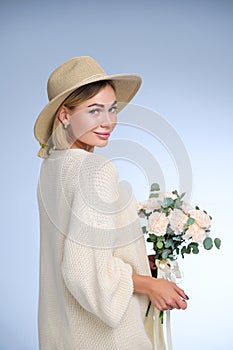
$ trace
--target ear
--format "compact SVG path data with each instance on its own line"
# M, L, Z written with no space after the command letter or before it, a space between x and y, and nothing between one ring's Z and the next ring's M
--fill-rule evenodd
M62 106L60 110L58 115L58 119L63 123L66 121L68 121L70 117L70 113L69 112L65 106Z

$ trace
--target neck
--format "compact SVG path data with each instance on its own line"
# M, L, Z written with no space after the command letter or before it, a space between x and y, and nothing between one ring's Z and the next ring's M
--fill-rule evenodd
M85 150L89 152L93 152L94 150L94 146L89 145L84 143L79 140L76 140L71 147L72 149L76 149L77 148Z

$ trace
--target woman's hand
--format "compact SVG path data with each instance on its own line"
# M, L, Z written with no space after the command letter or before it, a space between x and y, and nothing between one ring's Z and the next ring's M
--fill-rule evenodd
M187 298L184 291L180 288L174 283L160 278L156 279L152 277L148 276L138 275L133 275L134 292L140 294L146 294L149 298L154 306L160 311L176 309L183 309L183 310L187 308L187 304L186 302Z

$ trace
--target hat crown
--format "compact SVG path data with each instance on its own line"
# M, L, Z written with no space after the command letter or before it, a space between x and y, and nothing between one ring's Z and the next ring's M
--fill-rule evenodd
M52 99L68 90L72 87L76 85L78 87L83 85L83 83L88 84L88 80L92 80L96 75L96 77L105 76L106 74L100 66L92 57L86 56L80 56L82 57L77 57L66 62L61 65L50 75L47 86L48 98L50 102Z

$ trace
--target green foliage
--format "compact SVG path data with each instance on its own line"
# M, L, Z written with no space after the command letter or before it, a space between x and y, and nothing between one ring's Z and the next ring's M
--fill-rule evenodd
M206 250L208 250L212 249L213 245L213 241L212 238L208 237L207 236L203 242L203 245Z
M174 200L168 197L164 199L161 205L164 209L171 207L172 207L173 204L174 206Z
M184 235L191 225L192 225L196 222L194 218L188 217L186 224L184 226L183 231L179 234L172 229L170 223L168 224L165 235L159 237L159 232L148 232L147 226L143 226L142 229L143 233L148 233L147 241L153 243L153 247L155 254L155 258L160 260L168 258L172 260L176 259L180 253L183 259L186 254L198 254L200 245L196 242L192 242L192 238L188 238ZM179 195L178 191L175 190L171 193L175 196L170 196L168 195L161 201L158 199L156 203L160 205L159 209L157 206L154 210L149 211L145 209L140 209L139 216L144 218L148 220L151 214L155 212L164 213L168 217L171 212L175 209L179 209L184 213L182 205L183 205L183 197L185 196L185 192ZM219 238L215 238L214 241L209 236L203 241L203 245L206 250L210 250L214 246L219 249L221 245L221 241ZM157 192L160 191L160 187L158 183L153 183L151 186L149 198L160 198L160 193ZM200 208L196 205L195 209L200 211ZM206 233L211 231L208 229L206 229ZM203 212L208 215L205 210ZM208 216L212 219L210 215Z
M186 224L187 227L191 225L195 222L195 219L191 217L189 217Z
M165 243L165 248L167 248L172 247L170 248L174 249L174 245L173 240L174 239L170 238L166 240Z
M147 229L145 225L144 227L143 225L142 230L144 234L147 233Z
M177 198L174 202L174 208L179 209L181 208L183 201L182 203L181 198Z
M190 242L188 246L190 250L193 254L198 254L199 252L199 244L195 242L191 242L191 244Z
M203 223L205 221L207 212L203 211L197 215L196 220L192 217L190 212L184 209L189 207L188 205L183 207L183 197L185 196L185 192L180 195L176 190L172 191L172 195L166 194L165 199L160 192L160 187L158 183L153 183L151 186L149 198L159 198L154 201L149 201L150 205L143 204L144 209L139 210L139 216L142 217L148 221L151 214L154 213L161 213L161 215L155 215L151 218L152 222L150 222L148 226L142 226L143 233L148 233L147 241L153 243L153 247L155 259L162 260L170 259L171 260L175 260L181 253L182 259L187 254L193 254L195 255L199 253L199 244L197 241L202 237L209 233L210 222L207 217L207 224ZM216 248L219 249L221 245L221 241L218 237L213 240L208 236L203 240L203 245L206 250L210 250L214 244ZM164 312L162 310L159 315L160 323L163 324ZM146 311L146 317L148 315L151 304L151 300ZM156 203L155 207L150 210L148 210L154 202ZM197 205L194 210L201 210ZM148 227L155 232L148 232ZM204 217L204 220L200 220L200 217ZM209 215L210 221L213 218ZM205 225L206 227L205 232L203 230ZM185 298L189 299L187 294ZM158 199L164 198L162 201ZM195 227L191 227L194 223ZM165 228L166 231L164 235Z
M159 196L159 194L157 193L151 193L149 196L149 198L158 198Z
M190 254L190 251L185 247L187 246L183 246L181 249L181 254L183 259L184 258L184 254Z
M162 241L158 241L156 244L156 246L158 249L162 249L164 244L163 243Z
M219 238L215 238L214 241L214 245L215 243L216 248L220 249L221 244L221 240Z
M162 259L167 259L171 254L172 256L172 251L169 249L164 249L162 253Z
M151 234L150 232L149 237L147 240L149 242L155 242L156 243L157 242L157 238L158 238L155 234Z
M164 313L165 312L161 311L160 310L159 317L161 324L163 324L164 318Z
M154 191L160 191L160 187L158 183L154 183L151 185L151 189L149 190Z

